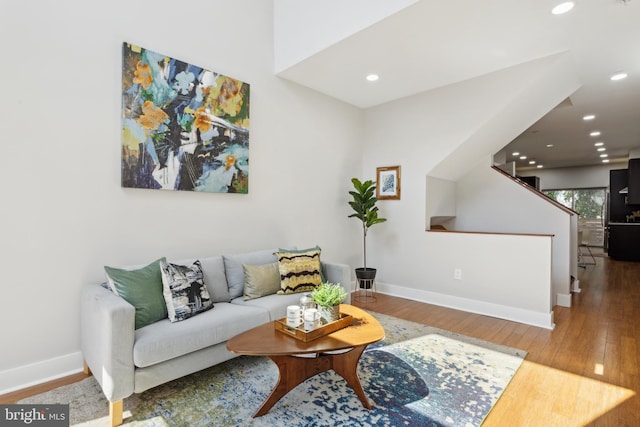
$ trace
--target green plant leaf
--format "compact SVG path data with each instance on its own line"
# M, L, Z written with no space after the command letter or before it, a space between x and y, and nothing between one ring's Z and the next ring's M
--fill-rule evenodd
M345 289L340 284L328 282L323 282L314 289L311 294L312 299L320 306L336 306L343 302L347 295Z
M355 190L348 191L352 198L348 203L355 213L348 215L349 218L357 218L362 222L363 228L363 256L364 266L366 269L366 238L369 227L386 221L386 219L378 217L378 209L376 205L378 200L375 195L376 187L376 182L371 180L367 180L363 182L354 177L351 181Z

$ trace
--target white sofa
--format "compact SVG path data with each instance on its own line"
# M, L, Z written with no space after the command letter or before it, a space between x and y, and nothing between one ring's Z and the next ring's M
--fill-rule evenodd
M95 376L109 402L112 426L122 424L122 400L134 393L139 393L164 383L218 364L236 356L227 350L226 341L235 335L259 325L285 316L286 306L298 302L302 294L279 295L274 294L248 300L243 299L243 264L260 265L278 261L274 254L277 248L248 253L198 258L201 263L205 284L214 303L213 308L183 321L172 323L167 318L135 330L134 324L135 308L102 284L92 284L84 287L81 294L81 347L85 361L85 370ZM325 280L347 286L350 281L350 270L349 265L321 262ZM178 264L192 263L196 259L169 261Z

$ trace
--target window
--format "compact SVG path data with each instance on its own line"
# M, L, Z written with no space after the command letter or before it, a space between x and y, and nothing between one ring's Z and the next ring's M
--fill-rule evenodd
M567 189L543 190L544 194L575 211L580 215L579 224L579 228L586 228L591 231L589 242L590 246L604 246L604 233L606 205L606 188L591 188L589 189Z

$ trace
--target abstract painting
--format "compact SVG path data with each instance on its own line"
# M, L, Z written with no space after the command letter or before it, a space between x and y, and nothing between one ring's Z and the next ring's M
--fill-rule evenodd
M249 135L250 85L236 79L124 42L123 47L122 86L122 187L224 193L248 193L249 163Z

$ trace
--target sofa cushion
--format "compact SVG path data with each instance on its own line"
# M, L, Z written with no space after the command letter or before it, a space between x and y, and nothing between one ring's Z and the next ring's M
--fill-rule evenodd
M296 251L280 251L275 253L278 259L278 263L281 282L281 289L277 294L287 294L311 291L322 282L320 256L321 250L317 247L304 252Z
M233 305L254 307L263 309L269 311L269 320L272 321L286 317L286 307L289 305L298 305L303 294L297 293L295 294L280 295L276 294L266 296L256 299L246 300L242 297L237 298L232 300L231 303Z
M214 307L204 282L202 269L200 261L195 261L192 265L188 266L170 263L162 261L160 263L163 287L163 294L167 308L169 320L173 322L181 321Z
M223 342L240 333L269 321L269 315L266 309L259 307L243 306L227 303L216 303L215 309L207 311L181 322L172 323L167 319L146 326L135 331L135 340L133 350L133 358L135 366L140 367L150 366L165 361Z
M280 290L280 278L278 266L278 263L268 263L270 264L258 265L253 265L243 264L244 276L244 299L247 300L258 298L263 296L275 294Z
M134 270L117 268L106 266L104 268L107 275L107 281L111 290L117 295L121 297L135 307L135 329L140 328L162 319L167 318L167 310L164 299L161 273L160 268L160 262L165 260L165 258L161 258L144 267Z
M213 257L199 258L202 269L204 282L209 292L210 297L214 303L221 302L228 302L231 300L226 279L224 264L222 256L211 256ZM184 259L170 262L177 264L188 265L194 263L197 259L191 258L189 259Z
M239 297L243 295L244 279L244 275L243 264L252 265L262 265L276 262L278 261L274 253L276 249L270 249L240 254L223 255L226 277L231 299Z

